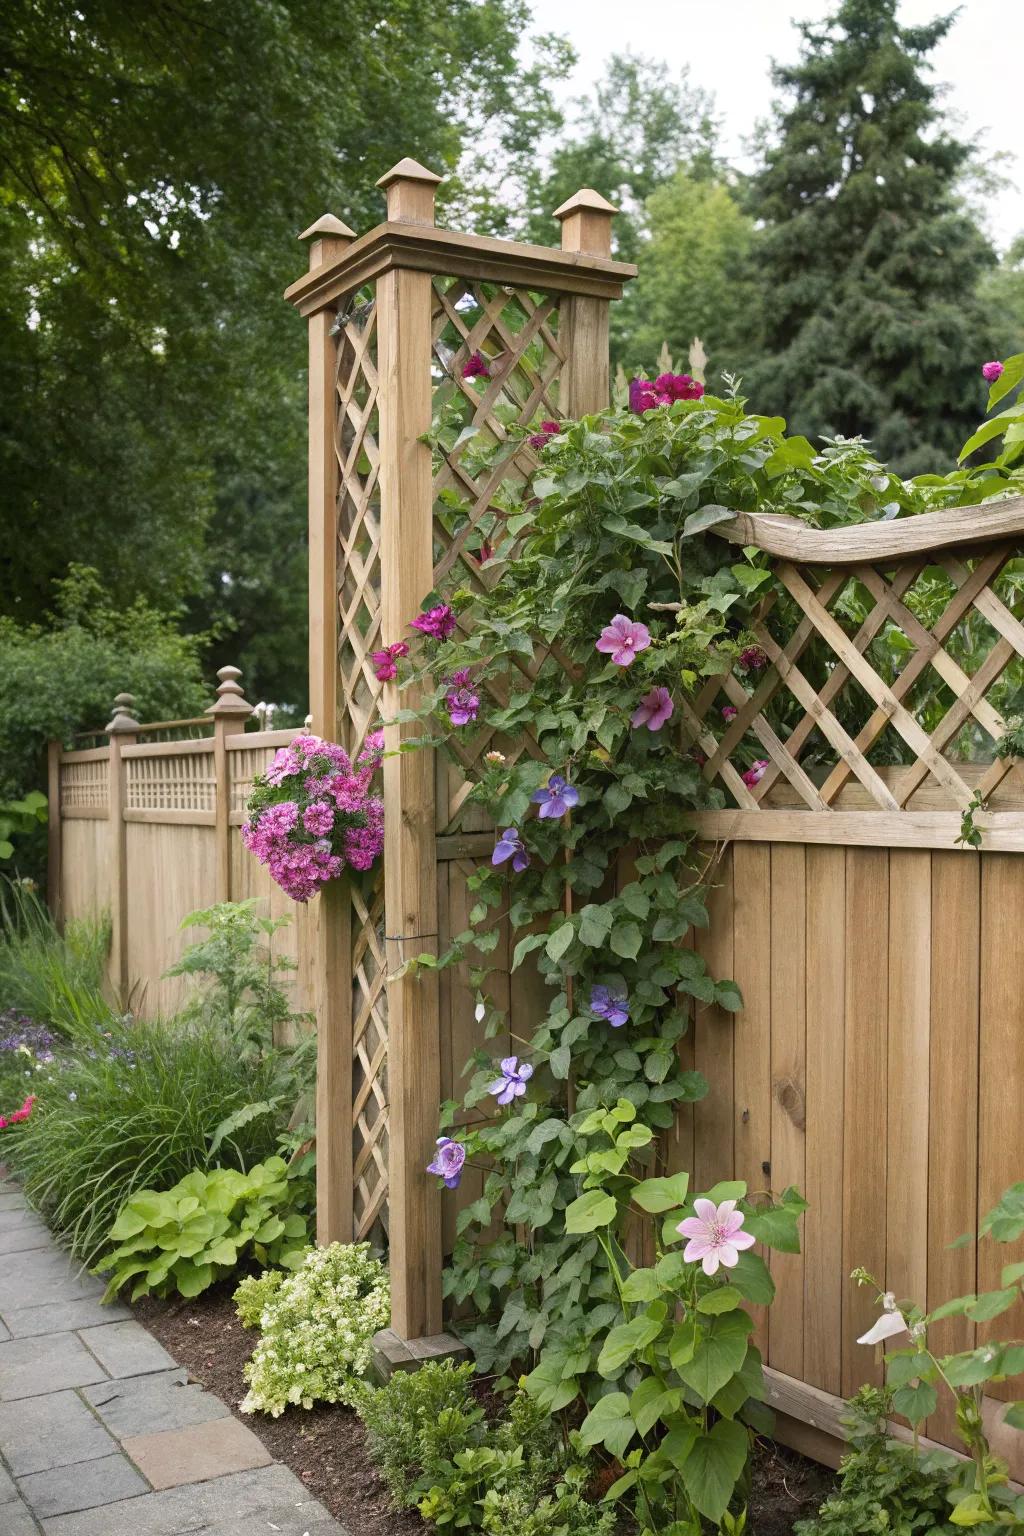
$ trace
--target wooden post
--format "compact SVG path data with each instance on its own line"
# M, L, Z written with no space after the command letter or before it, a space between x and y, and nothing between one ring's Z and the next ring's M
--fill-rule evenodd
M353 1239L351 903L345 880L329 882L311 908L310 940L313 958L314 1006L317 1024L317 1241L322 1245ZM337 396L335 374L335 347L331 334L336 312L332 305L311 313L308 320L309 354L308 535L309 559L309 674L311 729L326 740L338 740L338 463L336 449ZM355 238L354 232L333 215L324 215L300 235L310 240L309 265L311 270L336 259Z
M213 718L214 734L216 871L216 899L218 903L231 901L231 781L226 741L228 734L236 734L237 730L252 713L252 707L245 699L238 680L242 672L235 666L223 666L217 673L219 681L216 701L204 712Z
M60 787L60 761L62 746L60 741L50 740L47 747L48 805L47 896L48 906L54 923L59 928L63 928L62 901L62 829Z
M125 768L121 748L135 743L140 726L133 716L134 697L127 693L120 693L115 697L113 717L104 729L109 741L109 776L108 795L111 940L110 977L120 1005L124 1006L129 992L128 947L128 930L129 910L127 886L125 803Z
M421 439L431 425L431 331L432 281L429 272L392 268L378 278L377 293L381 514L382 640L389 644L408 634L408 625L433 585L431 451ZM404 1340L439 1334L442 1326L442 1242L440 1197L426 1167L435 1144L440 1093L440 1022L438 977L433 970L388 982L389 1226L393 1330ZM425 749L384 758L386 957L391 974L408 958L424 951L437 953L438 915L435 812L434 753ZM387 192L388 222L431 225L438 176L406 158L378 181ZM390 753L419 730L410 724L387 726L385 736ZM392 716L400 706L397 691L391 683L385 689L383 714ZM400 705L414 709L419 701L415 690L405 689Z
M609 348L609 299L572 294L562 299L560 310L559 336L567 355L560 382L560 408L564 416L571 419L605 409L610 401ZM605 198L592 189L583 188L554 211L554 217L562 221L562 250L606 257L611 255L611 221L617 211Z

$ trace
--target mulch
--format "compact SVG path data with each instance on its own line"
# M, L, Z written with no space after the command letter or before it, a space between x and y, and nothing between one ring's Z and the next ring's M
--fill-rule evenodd
M276 1459L288 1466L353 1536L425 1536L426 1526L415 1510L396 1511L367 1454L362 1426L356 1414L342 1407L328 1406L308 1411L291 1407L278 1419L263 1414L241 1415L240 1404L246 1392L243 1371L257 1336L240 1325L230 1299L235 1282L227 1282L194 1300L145 1298L134 1306L137 1316L196 1381L218 1396L254 1431ZM811 1516L834 1486L834 1473L770 1441L758 1446L752 1469L748 1530L751 1536L791 1536L794 1521Z

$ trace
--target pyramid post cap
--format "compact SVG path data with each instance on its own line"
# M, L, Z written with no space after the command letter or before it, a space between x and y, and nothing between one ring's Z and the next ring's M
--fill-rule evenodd
M324 214L306 229L299 234L298 239L303 240L314 237L330 236L351 239L356 239L355 232L341 220L332 214Z
M397 180L419 181L435 185L441 184L443 177L434 173L410 157L405 157L384 174L375 184L379 187L385 189Z
M581 188L554 211L553 217L563 220L573 213L587 211L616 215L619 210L593 188Z

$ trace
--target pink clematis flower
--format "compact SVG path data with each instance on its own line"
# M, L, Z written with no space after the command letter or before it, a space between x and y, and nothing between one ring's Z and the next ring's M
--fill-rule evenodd
M609 655L614 664L623 667L631 666L637 653L647 648L651 642L649 631L645 625L619 613L602 631L596 645L597 651Z
M721 716L723 720L728 723L735 719L738 713L737 707L732 705L727 705L721 708Z
M684 1219L675 1229L683 1236L689 1239L683 1255L686 1262L701 1262L705 1274L710 1276L716 1273L720 1264L730 1269L738 1263L739 1252L753 1246L756 1240L752 1234L743 1231L744 1215L736 1210L736 1200L727 1200L718 1205L707 1199L696 1199L695 1204L695 1216Z
M768 760L757 760L741 776L744 783L751 788L757 785L763 777L769 765Z
M1000 377L1004 371L1004 364L1000 361L995 360L984 363L981 369L982 376L986 381L991 383L996 381Z
M658 732L674 712L674 704L668 689L663 686L656 686L641 698L639 705L630 717L630 723L635 728L646 726L650 732Z

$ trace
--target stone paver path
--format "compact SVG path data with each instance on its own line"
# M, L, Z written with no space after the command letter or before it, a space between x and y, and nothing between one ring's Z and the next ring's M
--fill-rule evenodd
M122 1305L101 1307L102 1282L77 1270L11 1182L0 1182L0 1529L0 1536L265 1536L346 1536L344 1531L290 1470L274 1462L261 1442L218 1398L186 1380L188 1375Z

